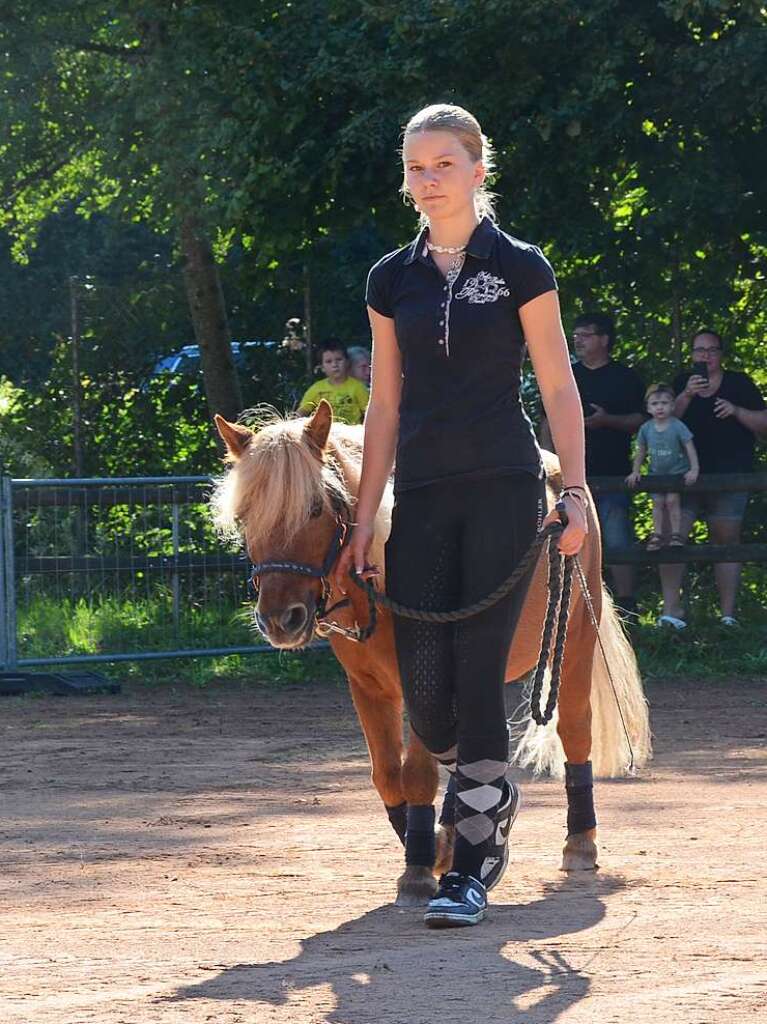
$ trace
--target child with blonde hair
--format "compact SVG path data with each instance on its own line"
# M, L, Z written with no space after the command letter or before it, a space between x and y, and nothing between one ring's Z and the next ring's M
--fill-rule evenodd
M699 471L698 457L691 432L687 426L673 415L675 396L671 386L663 383L650 384L645 394L646 408L652 418L640 427L637 437L637 446L631 473L625 479L630 486L636 486L640 478L641 467L649 453L649 475L681 475L686 486L696 482ZM670 527L669 546L683 546L686 540L681 531L681 502L679 492L652 493L653 530L646 544L646 551L660 550L664 542L666 516Z

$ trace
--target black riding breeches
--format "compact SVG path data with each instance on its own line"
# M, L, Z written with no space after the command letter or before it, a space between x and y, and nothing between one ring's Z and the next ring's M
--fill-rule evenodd
M508 652L532 571L511 594L481 614L454 624L424 623L395 616L394 624L397 656L410 724L427 748L456 774L456 842L454 868L477 876L493 830L508 760L508 739L503 692ZM424 610L452 610L482 600L511 574L535 537L544 508L544 483L528 473L474 480L437 483L402 493L397 497L386 554L387 593L399 603Z

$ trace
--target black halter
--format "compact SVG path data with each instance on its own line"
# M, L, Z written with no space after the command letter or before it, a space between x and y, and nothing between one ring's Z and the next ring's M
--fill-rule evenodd
M347 522L338 514L336 521L336 527L329 547L321 566L317 567L309 564L291 561L265 561L254 564L251 569L249 587L253 596L257 601L260 588L259 582L261 576L277 572L288 573L319 579L324 590L318 607L318 616L326 614L324 607L330 588L327 578L344 545L348 530Z
M358 639L359 627L349 630L335 623L326 621L326 616L339 609L350 606L351 602L347 597L327 608L327 603L331 588L328 576L333 566L351 535L351 514L346 502L339 496L330 494L336 520L336 528L323 561L319 567L304 563L286 560L268 560L252 565L249 581L249 589L254 600L258 601L260 586L260 577L272 573L289 573L320 580L322 591L315 610L315 627L321 636L327 636L329 632L337 632L351 639Z

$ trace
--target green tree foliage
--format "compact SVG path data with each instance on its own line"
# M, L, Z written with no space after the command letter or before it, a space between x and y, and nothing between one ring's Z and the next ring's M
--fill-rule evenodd
M191 8L184 4L127 3L118 15L110 5L77 0L64 6L51 3L6 5L0 27L4 61L4 112L10 129L9 142L0 149L0 174L4 183L6 226L16 238L16 254L23 257L45 216L58 211L64 202L75 201L84 217L110 208L132 221L144 221L177 236L184 261L184 279L195 333L202 351L207 397L212 410L234 416L241 406L239 386L230 353L227 321L211 240L215 235L215 217L208 217L206 206L211 194L200 149L205 89L192 73L215 15L212 5Z
M554 6L541 0L387 0L313 0L276 4L223 0L132 0L118 7L90 0L61 3L6 3L0 31L4 119L11 129L0 149L0 183L5 221L19 259L29 252L39 225L69 202L85 217L103 213L179 238L184 223L201 239L201 267L211 250L221 265L236 264L244 302L293 315L309 281L315 335L340 332L358 342L366 330L362 294L365 271L378 255L413 236L416 218L399 200L398 133L408 116L424 103L450 99L474 110L497 146L500 221L515 234L541 243L559 272L565 317L598 305L618 314L621 353L651 375L671 373L686 357L682 342L699 322L712 322L737 343L733 357L767 385L763 339L767 313L764 284L767 249L765 198L767 25L763 8L746 0L667 0L654 4L599 0ZM206 323L221 321L222 309L213 300ZM215 279L205 285L215 301Z

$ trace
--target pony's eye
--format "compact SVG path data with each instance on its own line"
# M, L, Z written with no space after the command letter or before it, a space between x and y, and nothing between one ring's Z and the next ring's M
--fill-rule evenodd
M312 504L310 514L312 518L318 518L322 514L323 510L323 503L320 499L316 499Z

